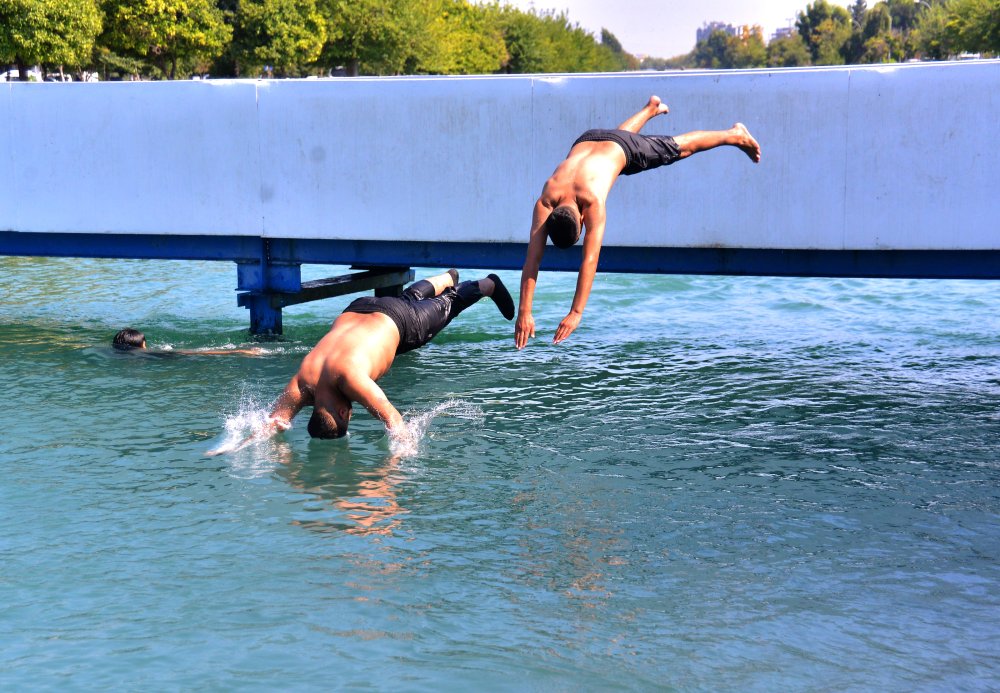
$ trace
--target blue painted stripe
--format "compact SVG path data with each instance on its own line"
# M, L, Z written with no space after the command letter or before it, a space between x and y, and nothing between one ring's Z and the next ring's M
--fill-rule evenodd
M520 269L527 245L516 243L459 243L437 242L289 239L265 239L247 236L132 235L0 232L0 255L166 259L185 259L259 262L263 256L276 263L333 264L337 265ZM599 271L606 272L673 274L709 274L783 276L953 278L1000 279L1000 250L898 250L842 251L783 249L606 247L602 250ZM541 269L575 271L581 260L580 246L564 251L548 248Z
M113 258L208 260L234 260L257 261L261 260L261 238L248 236L200 236L125 234L29 233L23 232L0 232L0 255Z

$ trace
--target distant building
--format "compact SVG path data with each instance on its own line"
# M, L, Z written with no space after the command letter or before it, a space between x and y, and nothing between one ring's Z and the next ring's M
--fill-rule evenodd
M772 41L792 36L794 33L794 29L791 27L781 27L776 30L772 35L770 39Z
M731 24L715 21L706 23L700 28L696 30L696 41L701 42L707 40L712 33L716 31L722 31L731 36L739 36L739 30Z

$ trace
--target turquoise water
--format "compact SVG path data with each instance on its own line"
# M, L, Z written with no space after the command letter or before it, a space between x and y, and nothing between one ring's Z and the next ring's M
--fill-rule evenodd
M520 354L512 348L512 329L487 301L473 307L427 348L399 358L381 384L390 398L424 434L413 454L395 456L378 423L358 409L346 441L309 441L303 417L289 433L229 456L206 458L202 454L270 403L348 297L287 309L286 338L257 357L148 357L112 353L109 338L122 325L140 326L154 348L193 349L245 344L247 315L235 305L233 264L0 258L0 377L3 383L0 501L0 686L8 689L372 689L983 690L1000 688L1000 415L1000 293L995 283L600 275L581 329L559 348L546 343L572 298L573 276L543 273L535 310L541 337ZM339 270L310 267L310 279Z

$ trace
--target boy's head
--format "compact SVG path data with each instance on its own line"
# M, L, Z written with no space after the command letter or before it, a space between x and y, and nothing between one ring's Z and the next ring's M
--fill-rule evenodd
M146 343L142 332L133 328L124 328L114 336L112 344L116 350L126 351L134 349L146 349Z
M575 208L563 204L552 211L544 224L544 231L552 241L553 245L562 249L568 248L574 245L580 237L581 231L579 216Z
M348 426L348 420L338 416L326 409L318 406L314 406L312 415L308 423L307 430L311 437L325 439L333 439L340 438L346 435Z

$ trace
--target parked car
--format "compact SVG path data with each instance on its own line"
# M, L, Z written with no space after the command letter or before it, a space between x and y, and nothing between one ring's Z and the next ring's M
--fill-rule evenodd
M19 70L15 68L4 72L0 73L0 82L19 81L20 75ZM36 69L29 69L28 73L29 81L40 82L42 81L42 76L40 70Z

